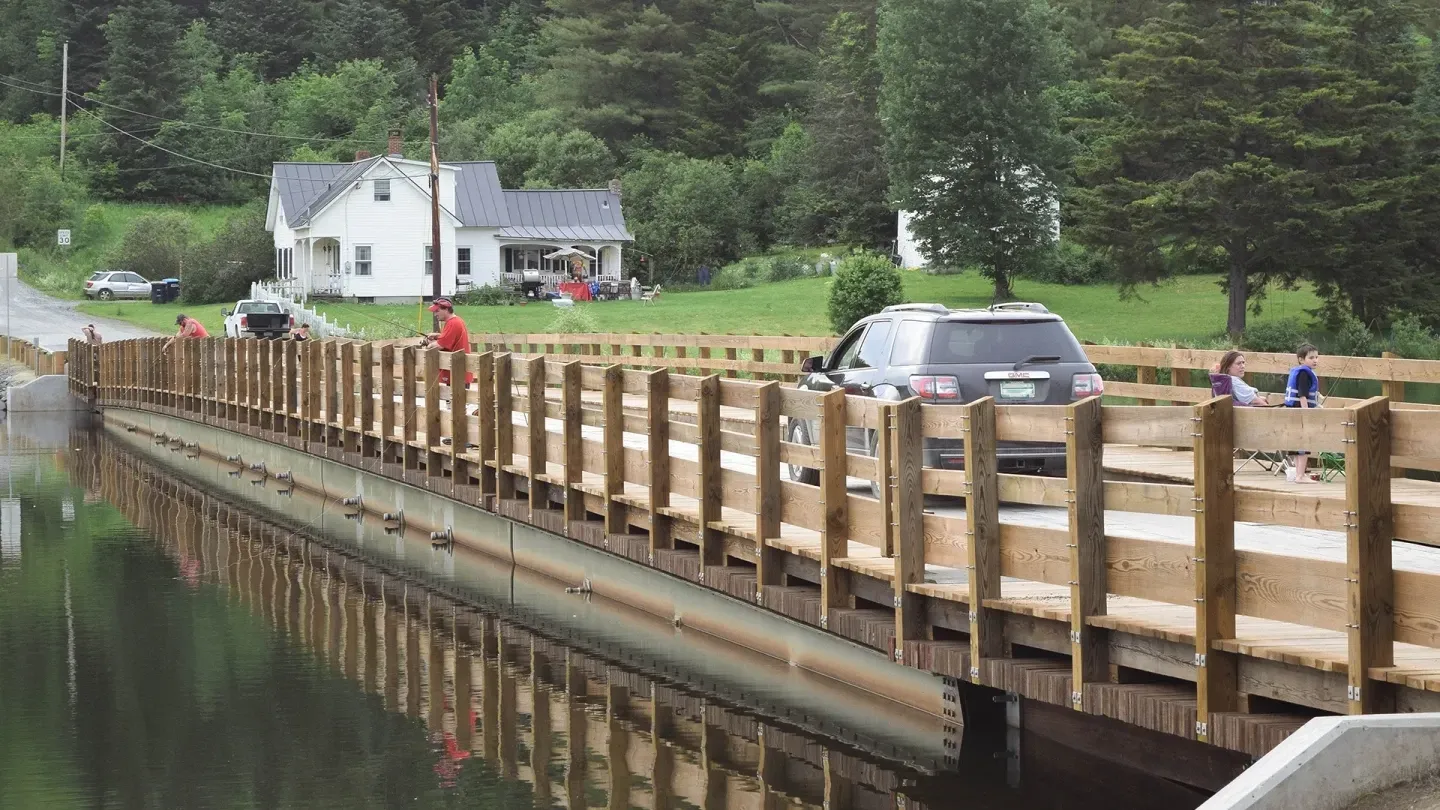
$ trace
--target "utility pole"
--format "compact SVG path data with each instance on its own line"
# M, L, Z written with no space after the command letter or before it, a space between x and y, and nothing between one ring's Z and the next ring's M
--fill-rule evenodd
M432 203L432 296L437 299L442 296L442 282L441 278L442 261L440 213L440 183L438 153L438 75L432 74L430 81L430 187ZM435 327L438 332L438 318Z
M62 53L62 90L60 108L60 123L61 121L59 164L59 174L62 180L64 175L65 160L68 130L67 123L68 83L68 40L63 44Z

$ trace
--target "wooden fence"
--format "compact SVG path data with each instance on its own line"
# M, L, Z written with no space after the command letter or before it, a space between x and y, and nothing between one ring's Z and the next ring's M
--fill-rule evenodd
M625 366L693 370L700 374L722 374L730 379L741 375L793 381L800 377L799 364L806 356L826 354L836 341L835 337L648 334L605 333L601 334L492 334L472 334L472 345L479 351L511 352L528 356L543 354L555 361L622 362ZM1172 348L1084 344L1087 356L1096 365L1134 367L1135 381L1106 378L1106 395L1136 398L1144 405L1164 401L1195 404L1210 398L1208 371L1221 360L1224 351ZM1334 379L1381 382L1384 395L1401 408L1406 384L1440 384L1440 362L1402 359L1388 353L1383 357L1325 356L1320 373L1327 383ZM1290 353L1245 352L1249 374L1286 374L1296 363ZM1157 384L1162 369L1170 369L1171 385ZM1406 404L1402 407L1436 408L1440 405ZM1336 400L1337 404L1352 404L1359 400Z
M1382 396L1346 407L1304 411L1233 408L1226 397L1173 406L1103 406L1097 397L1064 406L1006 406L987 398L953 407L806 392L768 382L581 363L614 359L633 366L636 355L464 353L345 341L186 340L149 339L70 348L76 369L98 367L98 376L73 379L102 405L167 413L307 449L568 535L870 645L902 663L1189 738L1260 754L1304 720L1304 712L1268 711L1261 706L1349 712L1428 708L1424 692L1440 692L1440 565L1392 562L1392 539L1440 547L1440 499L1421 487L1392 500L1392 458L1440 459L1440 411L1396 409ZM1342 490L1236 488L1236 450L1299 446L1344 458ZM1106 481L1106 455L1118 448L1185 448L1191 483ZM1236 548L1237 520L1344 533L1344 550ZM1068 472L1064 479L1000 474L1000 444L1017 441L1064 445ZM1106 510L1180 517L1194 525L1188 540L1123 535L1106 528ZM1067 525L1050 527L1002 519L1001 502L1062 507ZM963 440L966 470L930 469L921 463L927 441ZM875 455L847 452L846 429L868 431ZM966 513L927 507L926 496L963 496ZM815 445L789 443L786 428L798 419L810 426ZM813 485L782 477L783 464L817 470ZM477 379L473 387L440 386L438 371ZM1398 360L1388 368L1417 378L1425 367ZM875 482L879 497L849 486L848 478ZM782 351L813 351L808 338L794 338ZM1126 672L1146 672L1151 683L1131 684Z
M52 352L23 339L0 335L0 346L3 346L3 356L12 362L24 366L40 376L66 373L67 352Z

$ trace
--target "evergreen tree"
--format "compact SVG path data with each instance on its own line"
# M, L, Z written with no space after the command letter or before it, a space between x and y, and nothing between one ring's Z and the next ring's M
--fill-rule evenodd
M816 90L806 129L811 135L809 194L819 205L813 213L822 229L805 240L881 247L895 237L895 211L889 203L889 168L884 154L885 138L879 115L880 71L877 63L874 20L851 12L843 12L833 20L822 39L817 55Z
M397 0L396 8L405 20L418 55L417 63L423 75L427 76L432 73L446 76L453 60L465 46L479 39L478 18L459 0Z
M1440 299L1440 280L1428 265L1416 265L1410 258L1413 244L1425 232L1440 227L1440 211L1434 207L1432 194L1414 183L1432 158L1418 142L1424 119L1411 103L1423 73L1423 54L1412 34L1419 17L1408 0L1329 0L1314 70L1325 78L1302 109L1301 122L1315 146L1309 160L1315 180L1315 210L1322 222L1327 251L1309 274L1335 314L1343 309L1362 323L1374 325L1387 320L1392 312L1431 307Z
M1102 88L1124 113L1087 123L1096 147L1080 162L1081 188L1074 208L1083 242L1111 252L1126 284L1159 278L1180 255L1223 256L1229 304L1226 329L1237 338L1244 330L1248 305L1259 300L1268 284L1292 282L1316 263L1325 239L1316 213L1308 162L1316 145L1308 139L1298 116L1322 80L1313 69L1311 33L1319 23L1320 8L1302 0L1268 3L1245 0L1197 0L1172 6L1172 16L1120 34L1127 49L1107 60Z
M97 90L105 76L108 42L106 24L121 3L116 0L70 0L60 5L60 40L70 41L70 90L81 95Z
M685 66L688 31L659 4L638 6L625 0L551 0L554 16L541 26L549 54L547 69L539 79L542 101L573 116L574 124L615 146L639 137L658 145L669 144L680 126L677 101Z
M226 55L252 54L258 57L258 65L262 76L268 79L277 79L291 74L311 52L311 20L307 4L303 2L278 2L274 0L213 0L209 11L211 35Z
M1065 146L1056 129L1056 107L1045 90L1061 76L1059 55L1043 0L886 0L879 9L879 52L882 69L881 112L887 134L892 188L902 208L915 212L914 230L928 259L936 265L958 267L976 264L993 282L996 301L1011 297L1010 278L1051 248L1054 208Z
M58 10L53 0L11 0L0 6L0 76L6 77L7 85L0 85L0 120L20 122L37 112L58 113L60 99L24 89L26 85L59 88L60 44L55 31L55 20Z
M377 59L393 62L399 59L413 57L414 49L404 16L393 8L378 0L340 0L317 27L315 52L319 67L329 71L345 61L360 59Z
M187 84L179 54L184 32L180 11L170 0L133 0L116 10L104 27L107 41L106 78L97 93L100 99L111 105L98 114L113 126L137 137L117 133L98 144L100 161L112 164L108 192L119 196L153 199L164 195L167 182L165 169L171 165L171 157L137 140L152 137L161 119L177 119L182 112L181 100Z

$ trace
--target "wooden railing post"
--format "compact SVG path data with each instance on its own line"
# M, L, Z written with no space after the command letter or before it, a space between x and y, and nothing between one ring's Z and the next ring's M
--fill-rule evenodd
M673 534L669 516L662 513L670 504L669 393L669 371L662 368L647 373L648 465L647 478L650 525L650 544L649 561L653 566L657 550L673 548Z
M506 468L514 464L514 433L512 367L513 355L506 353L497 355L495 367L496 410L495 427L495 458L497 477L497 497L502 500L516 498L515 477Z
M1137 366L1137 384L1146 385L1156 385L1157 381L1157 369L1152 366ZM1138 404L1144 406L1152 406L1156 404L1156 400L1148 398L1139 398Z
M547 461L545 402L545 360L543 356L536 356L527 361L527 404L529 491L529 504L532 512L549 508L549 486L540 478L547 474Z
M716 375L708 375L700 381L697 428L699 436L699 515L700 561L699 582L705 582L706 567L724 565L723 535L711 525L721 519L723 498L721 458L720 381Z
M602 389L602 404L604 459L605 476L603 485L605 530L606 534L627 534L629 530L627 518L628 508L619 498L624 494L625 456L623 430L623 368L619 365L609 365L604 370Z
M274 360L270 342L255 339L255 349L259 360L257 378L257 405L259 409L259 422L262 430L274 430L273 383L275 377Z
M323 345L318 341L307 341L305 348L308 354L305 384L308 413L306 424L306 439L308 443L322 445L320 448L312 448L311 452L318 450L323 454L323 444L326 431L323 419L323 393L325 358Z
M1381 383L1382 390L1381 395L1389 400L1391 404L1405 402L1405 385L1404 381L1386 380ZM1406 470L1402 467L1391 467L1389 475L1393 478L1406 478ZM1399 355L1393 352L1387 351L1382 352L1382 358L1389 359L1398 359Z
M1212 740L1210 718L1214 713L1238 711L1238 656L1215 648L1216 641L1236 638L1236 567L1234 533L1234 505L1233 404L1231 396L1214 398L1194 407L1194 547L1196 616L1195 659L1197 686L1197 740L1204 742Z
M486 501L486 497L496 494L496 471L485 463L495 458L496 424L496 385L495 381L496 357L493 352L486 351L475 358L476 368L479 454L481 462L478 466L482 503Z
M781 403L780 385L774 381L758 386L755 391L756 484L754 498L757 575L756 603L763 605L765 587L783 585L783 552L767 542L780 537L781 527L780 461L781 441L780 419Z
M1106 681L1109 677L1108 647L1104 631L1089 624L1089 617L1106 615L1108 607L1103 477L1103 447L1100 397L1091 397L1069 406L1066 421L1067 471L1071 572L1070 588L1072 671L1071 707L1083 710L1084 683Z
M1346 421L1346 507L1348 626L1348 706L1351 714L1387 712L1393 710L1393 691L1369 678L1371 668L1394 666L1394 618L1393 523L1390 474L1391 446L1390 402L1379 396L1349 408L1350 419Z
M451 381L451 421L450 430L451 442L452 488L469 487L471 475L469 462L462 456L469 451L470 439L468 408L468 387L467 383L469 372L468 353L462 349L449 354Z
M343 447L343 436L340 432L341 408L339 363L340 349L338 342L334 340L325 340L324 345L324 375L323 379L324 395L324 443L327 450L338 446Z
M284 373L285 430L288 437L295 438L301 435L297 418L300 411L300 383L303 371L300 366L298 349L301 344L293 340L287 340L283 342Z
M904 641L924 639L928 634L920 595L910 591L907 586L923 582L926 560L923 502L923 434L921 400L913 397L894 405L893 442L896 457L894 478L887 488L894 504L896 553L894 557L895 660L904 661Z
M1001 598L999 491L995 400L989 396L962 407L962 436L965 458L965 483L969 593L969 618L971 653L969 677L973 683L983 683L982 675L987 660L1003 657L1003 614L985 605L986 600Z
M573 524L586 518L584 494L578 487L583 478L582 364L577 360L566 363L562 369L562 403L565 491L565 518L567 531L573 537Z
M380 347L380 386L379 390L380 404L380 441L378 449L382 465L396 461L401 454L394 451L396 441L395 432L396 424L395 345L388 343Z
M348 341L340 347L340 379L338 391L339 399L340 446L345 453L358 452L359 441L355 431L356 405L355 346L353 342Z
M237 394L236 398L237 422L242 427L250 425L249 397L250 393L250 359L248 351L248 340L233 339L232 343L235 349L236 359L235 376L237 384Z
M837 388L819 398L820 416L818 443L821 457L820 484L820 503L824 517L821 545L820 575L821 583L821 626L828 629L830 611L835 608L850 608L850 583L846 572L834 566L834 561L848 557L849 541L846 447L846 394Z
M402 431L401 458L404 473L408 473L419 468L419 452L415 445L418 439L417 414L417 349L413 346L406 346L401 349L401 384L400 411L403 421Z
M424 443L425 449L426 486L433 487L442 475L442 431L441 388L438 372L440 367L441 353L438 347L432 346L425 350L425 391L424 395L425 407L424 421L426 437Z

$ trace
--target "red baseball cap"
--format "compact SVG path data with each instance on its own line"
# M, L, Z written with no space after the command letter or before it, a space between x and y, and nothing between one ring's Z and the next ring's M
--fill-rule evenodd
M435 298L429 309L430 312L436 312L442 308L453 311L453 304L450 299L443 297Z

